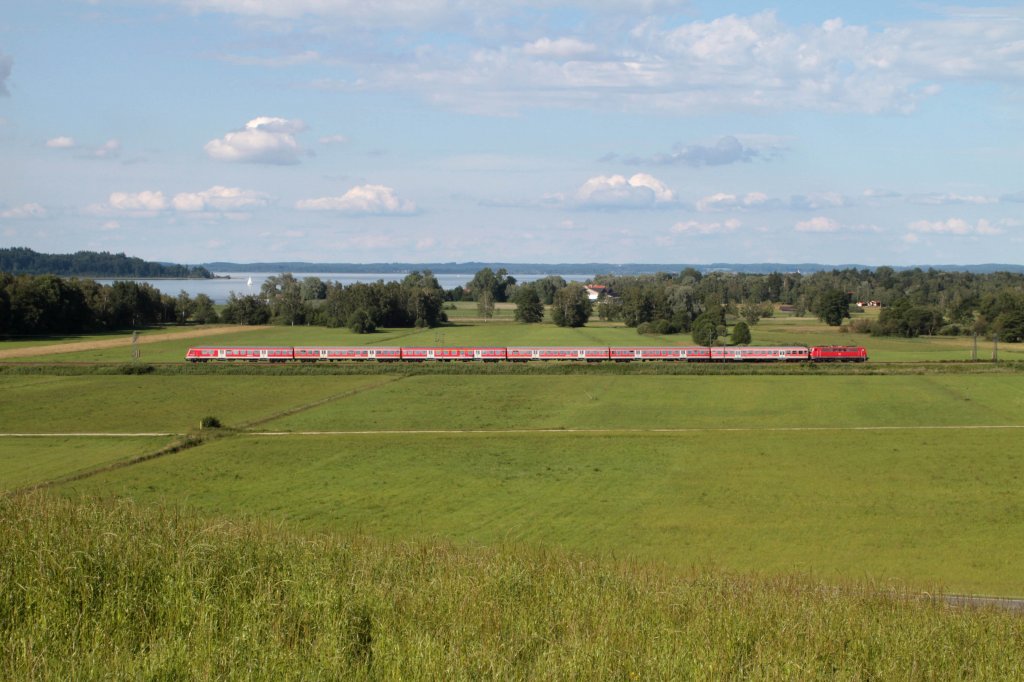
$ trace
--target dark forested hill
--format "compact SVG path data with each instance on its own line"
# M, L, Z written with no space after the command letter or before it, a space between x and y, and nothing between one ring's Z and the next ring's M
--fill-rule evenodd
M16 274L51 274L68 277L113 278L213 278L212 273L204 267L160 263L146 261L120 253L80 251L72 254L49 254L39 253L27 248L0 248L0 271Z

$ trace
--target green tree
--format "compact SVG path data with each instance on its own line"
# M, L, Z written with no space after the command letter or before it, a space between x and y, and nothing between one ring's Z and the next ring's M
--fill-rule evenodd
M718 337L718 326L716 316L708 313L703 313L694 320L691 330L692 338L697 345L704 346L712 346Z
M991 331L995 332L1000 340L1008 342L1019 342L1024 341L1024 310L1017 309L1008 311L1000 314L993 322Z
M267 301L273 318L285 324L304 324L309 314L309 309L303 299L301 284L291 273L284 273L280 275L268 277L261 286L260 296Z
M573 282L557 292L554 297L551 312L552 320L557 326L568 327L580 327L585 325L591 313L592 306L585 289L581 284Z
M347 327L354 333L360 334L372 333L377 329L370 315L364 309L360 309L353 312L348 319Z
M824 291L817 297L813 311L820 319L830 326L840 326L844 318L849 318L849 296L846 292L833 288Z
M493 296L490 291L485 289L477 297L477 311L480 317L486 320L493 317L495 305Z
M537 323L542 322L544 315L544 307L536 288L531 285L525 285L518 288L514 300L516 307L514 312L514 316L517 321L528 323Z
M505 268L500 269L495 273L490 267L485 267L476 273L466 287L474 301L479 301L485 292L489 292L494 302L504 302L508 300L508 294L516 282L515 278L509 275Z
M750 329L746 322L742 321L738 321L732 330L731 341L733 345L748 345L751 341L751 334Z
M255 295L238 296L232 291L221 317L225 323L234 324L259 325L269 322L271 315L270 307L263 298Z
M548 305L552 304L555 293L567 285L565 279L557 275L550 275L530 283L536 290L543 304Z
M740 305L739 310L739 314L748 326L756 325L762 316L763 310L761 303L749 300Z
M199 293L193 301L193 306L192 318L199 324L212 324L219 322L219 317L214 306L212 299L204 293Z
M181 290L175 302L175 308L178 323L183 325L187 323L188 319L193 316L195 309L195 303L186 291Z
M300 292L302 300L306 301L313 300L322 300L326 298L327 288L326 284L320 278L313 276L303 278L300 285Z

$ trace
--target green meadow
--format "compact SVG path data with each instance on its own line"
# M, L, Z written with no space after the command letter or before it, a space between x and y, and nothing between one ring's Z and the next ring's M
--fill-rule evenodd
M620 325L596 324L578 330L467 319L435 330L393 330L358 337L345 330L273 327L144 345L141 363L128 364L127 347L61 354L0 372L0 528L0 564L17 589L0 592L0 678L330 678L561 679L876 678L1019 677L1024 618L983 608L953 608L920 596L945 592L1024 597L1024 452L1024 386L1018 365L927 363L969 358L970 339L875 339L839 332L807 319L774 318L755 327L755 343L865 343L875 363L854 367L691 368L693 372L657 374L658 366L573 366L573 372L501 366L284 367L253 366L147 367L147 363L180 363L188 344L613 345L688 343L684 337L644 337ZM198 429L206 416L217 417L222 428Z
M0 404L0 430L5 433L43 433L112 432L120 433L163 432L184 433L196 427L204 416L227 417L231 424L238 425L272 417L292 408L348 394L393 379L376 377L159 376L98 376L0 375L0 391L5 399Z
M316 530L341 530L397 539L447 538L479 546L507 542L572 549L602 556L642 558L685 568L706 564L737 571L767 574L806 572L827 580L868 578L961 592L1022 595L1024 555L1024 459L1011 447L1021 432L914 430L857 432L838 430L808 432L714 431L642 434L374 434L282 437L249 435L224 440L134 466L110 471L61 487L66 494L120 495L163 504L183 501L210 514L268 518Z
M1024 583L1014 574L1024 512L1018 443L1024 423L1024 387L1018 373L906 372L843 375L843 367L769 375L654 375L585 371L571 375L410 373L397 366L382 374L291 374L203 372L109 375L62 372L63 360L124 362L124 348L54 356L38 373L0 373L0 433L44 434L45 438L0 438L5 490L75 477L57 488L66 495L110 495L194 506L206 513L268 517L306 529L380 534L390 538L443 538L474 545L512 540L603 555L638 557L682 568L707 562L733 570L771 573L804 570L832 579L860 576L975 592L1024 595ZM569 329L488 321L427 330L397 330L359 336L342 329L267 327L197 340L214 344L630 344L680 341L672 337L645 337L616 324ZM754 340L761 343L830 343L862 340L807 319L777 317L757 325ZM967 339L863 339L874 357L953 359ZM144 360L178 362L191 340L171 339L144 347ZM206 415L220 419L221 431L196 431ZM127 467L122 464L157 451L168 453ZM121 440L103 434L136 435Z
M2 424L19 424L20 432L189 432L205 414L219 417L226 429L213 439L133 466L111 468L58 487L66 495L118 495L161 503L184 503L214 515L267 517L310 530L367 532L393 538L446 538L472 545L514 541L604 555L639 557L679 567L708 563L734 570L770 573L803 570L832 579L864 577L973 592L1024 595L1016 547L1024 547L1024 459L1015 448L1024 426L1024 384L1011 375L745 376L403 376L379 376L3 376ZM38 471L25 464L40 457L22 441L7 441L5 460L25 459L15 487L75 474L106 449L114 462L140 454L137 444L101 441L93 446L70 440L68 461L62 467L54 441L31 446L51 453ZM61 409L20 411L15 406L61 403Z

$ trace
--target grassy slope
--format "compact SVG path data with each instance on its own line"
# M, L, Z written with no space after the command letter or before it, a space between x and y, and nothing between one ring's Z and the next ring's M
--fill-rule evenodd
M435 543L393 544L331 536L305 537L267 526L203 520L171 509L88 503L75 506L39 496L0 501L0 569L8 587L0 592L0 677L11 679L723 679L991 679L1019 677L1024 666L1024 620L1014 614L956 609L900 595L871 582L837 590L804 578L744 579L707 569L688 574L629 564L597 563L575 556L508 545L488 551L466 551Z

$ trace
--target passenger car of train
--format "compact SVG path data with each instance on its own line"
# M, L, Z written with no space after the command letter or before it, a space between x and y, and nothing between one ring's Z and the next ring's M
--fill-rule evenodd
M243 347L190 347L184 359L191 362L223 361L308 362L358 361L394 362L440 362L449 361L480 362L539 362L550 361L597 362L602 361L625 362L662 361L677 362L865 362L868 358L866 348L858 346L761 346L686 347L682 346L599 347L372 347L368 346L290 347L247 346Z

